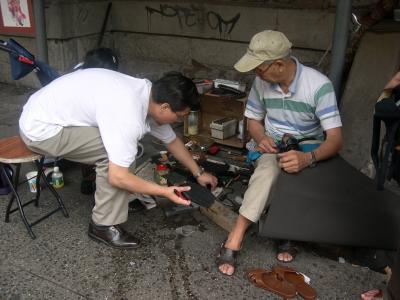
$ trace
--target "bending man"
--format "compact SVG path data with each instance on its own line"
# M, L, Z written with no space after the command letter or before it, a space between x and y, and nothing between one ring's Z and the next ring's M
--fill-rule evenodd
M191 107L198 105L198 93L192 81L179 73L169 73L152 84L149 80L136 78L106 69L90 68L76 71L58 78L32 95L24 107L19 122L21 137L30 149L41 154L54 157L60 157L77 162L96 165L96 182L95 203L88 231L89 237L113 247L126 249L135 248L139 245L139 240L124 231L120 224L127 220L128 212L128 195L135 192L152 195L163 196L178 204L189 205L190 202L180 198L174 193L174 189L185 191L190 187L165 187L145 180L130 173L128 169L135 159L138 141L148 132L165 143L169 151L189 169L201 184L215 186L217 182L215 177L203 171L192 158L190 154L168 124L177 121L189 112Z

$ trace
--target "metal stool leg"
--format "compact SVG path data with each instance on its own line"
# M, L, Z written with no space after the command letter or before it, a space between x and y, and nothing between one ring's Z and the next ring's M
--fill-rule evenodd
M41 174L43 171L43 163L39 163L39 165L36 160L35 162L37 169L36 186L36 194L34 204L37 208L39 205L39 200L41 193L40 182ZM44 160L44 156L40 161L43 162Z
M68 212L66 209L61 198L57 192L52 185L48 182L43 170L44 157L42 157L40 161L35 161L38 171L38 175L37 184L39 184L39 177L42 177L46 186L48 187L51 192L57 200L60 207L61 208L64 215L67 219L69 216Z
M21 218L25 225L32 239L35 239L36 237L31 228L31 226L28 221L25 215L22 204L21 200L17 191L18 182L19 176L19 169L16 173L14 178L14 182L16 182L15 188L11 180L9 178L6 171L5 170L3 164L1 164L0 168L3 173L15 196L15 197L21 217ZM18 169L22 166L19 164L17 164L17 169Z
M14 186L14 187L17 192L19 178L20 172L21 164L17 164L16 167L15 173L13 177L13 181L14 181L12 186ZM12 193L6 210L5 221L7 224L9 221L10 211L15 198L15 193ZM4 175L5 168L4 170L4 164L1 164L1 167L4 171L2 171Z

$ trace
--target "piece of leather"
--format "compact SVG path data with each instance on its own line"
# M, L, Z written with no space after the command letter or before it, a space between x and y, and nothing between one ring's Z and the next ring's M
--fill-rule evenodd
M255 269L247 272L246 275L247 279L255 286L266 290L274 293L284 298L289 299L296 297L296 290L294 286L288 282L279 277L277 273L262 269Z
M116 225L108 226L97 225L90 221L89 225L88 236L96 240L104 243L112 247L122 249L133 249L139 247L140 243L138 239L126 232L120 225Z
M393 250L397 249L400 230L400 205L399 196L388 190L377 191L375 182L354 168L341 157L339 156L332 159L318 163L317 168L307 168L296 174L281 172L274 190L270 197L270 206L267 215L261 218L259 224L259 235L271 238L352 246Z
M190 181L184 176L175 172L170 172L167 176L167 180L170 185L175 185L179 186L180 185L189 186L192 188L188 191L181 192L185 197L185 198L203 207L208 208L213 204L215 200L215 196L206 188L192 181Z
M296 271L296 270L289 267L281 266L274 266L273 271L290 283L293 284L296 289L297 293L307 300L312 300L316 299L317 295L315 289L305 282L304 276Z

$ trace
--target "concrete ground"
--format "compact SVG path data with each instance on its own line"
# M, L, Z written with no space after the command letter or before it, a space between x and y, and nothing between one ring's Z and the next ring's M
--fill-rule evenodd
M8 197L0 196L0 299L271 299L281 299L275 295L252 286L243 276L246 269L257 267L270 268L276 264L273 242L256 236L254 228L247 236L239 257L239 265L233 277L222 276L215 268L214 259L226 232L198 212L166 219L160 207L130 216L124 227L142 240L142 247L133 251L123 251L110 248L88 239L87 228L91 213L92 197L80 193L80 168L74 165L63 169L66 186L59 191L70 214L67 219L59 212L34 227L37 239L31 240L17 212L13 214L9 223L3 223ZM384 288L385 276L367 269L321 257L306 248L302 251L291 266L308 275L312 285L317 291L320 299L360 299L360 292L376 287ZM31 90L10 85L0 84L0 138L16 134L19 113ZM39 208L27 206L26 213L30 221L55 206L45 189ZM146 156L158 150L150 137L144 139ZM194 230L189 236L179 234L177 229L185 225ZM21 188L23 195L29 197L30 193L24 184ZM26 166L22 174L29 170L31 166Z

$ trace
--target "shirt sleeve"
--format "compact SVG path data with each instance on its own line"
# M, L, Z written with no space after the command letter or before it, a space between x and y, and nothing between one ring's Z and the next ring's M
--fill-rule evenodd
M160 140L165 144L169 144L170 143L176 139L176 135L175 133L169 124L165 124L161 125L157 124L153 118L150 118L149 121L150 130L150 134Z
M333 86L331 82L326 82L318 89L314 97L315 105L316 103L316 108L315 113L319 120L324 131L334 128L341 127L342 125L338 107L334 90Z
M259 82L258 78L256 78L253 83L253 85L250 91L245 110L244 114L246 118L257 120L264 120L266 113L264 102L262 97L263 93L261 82Z

